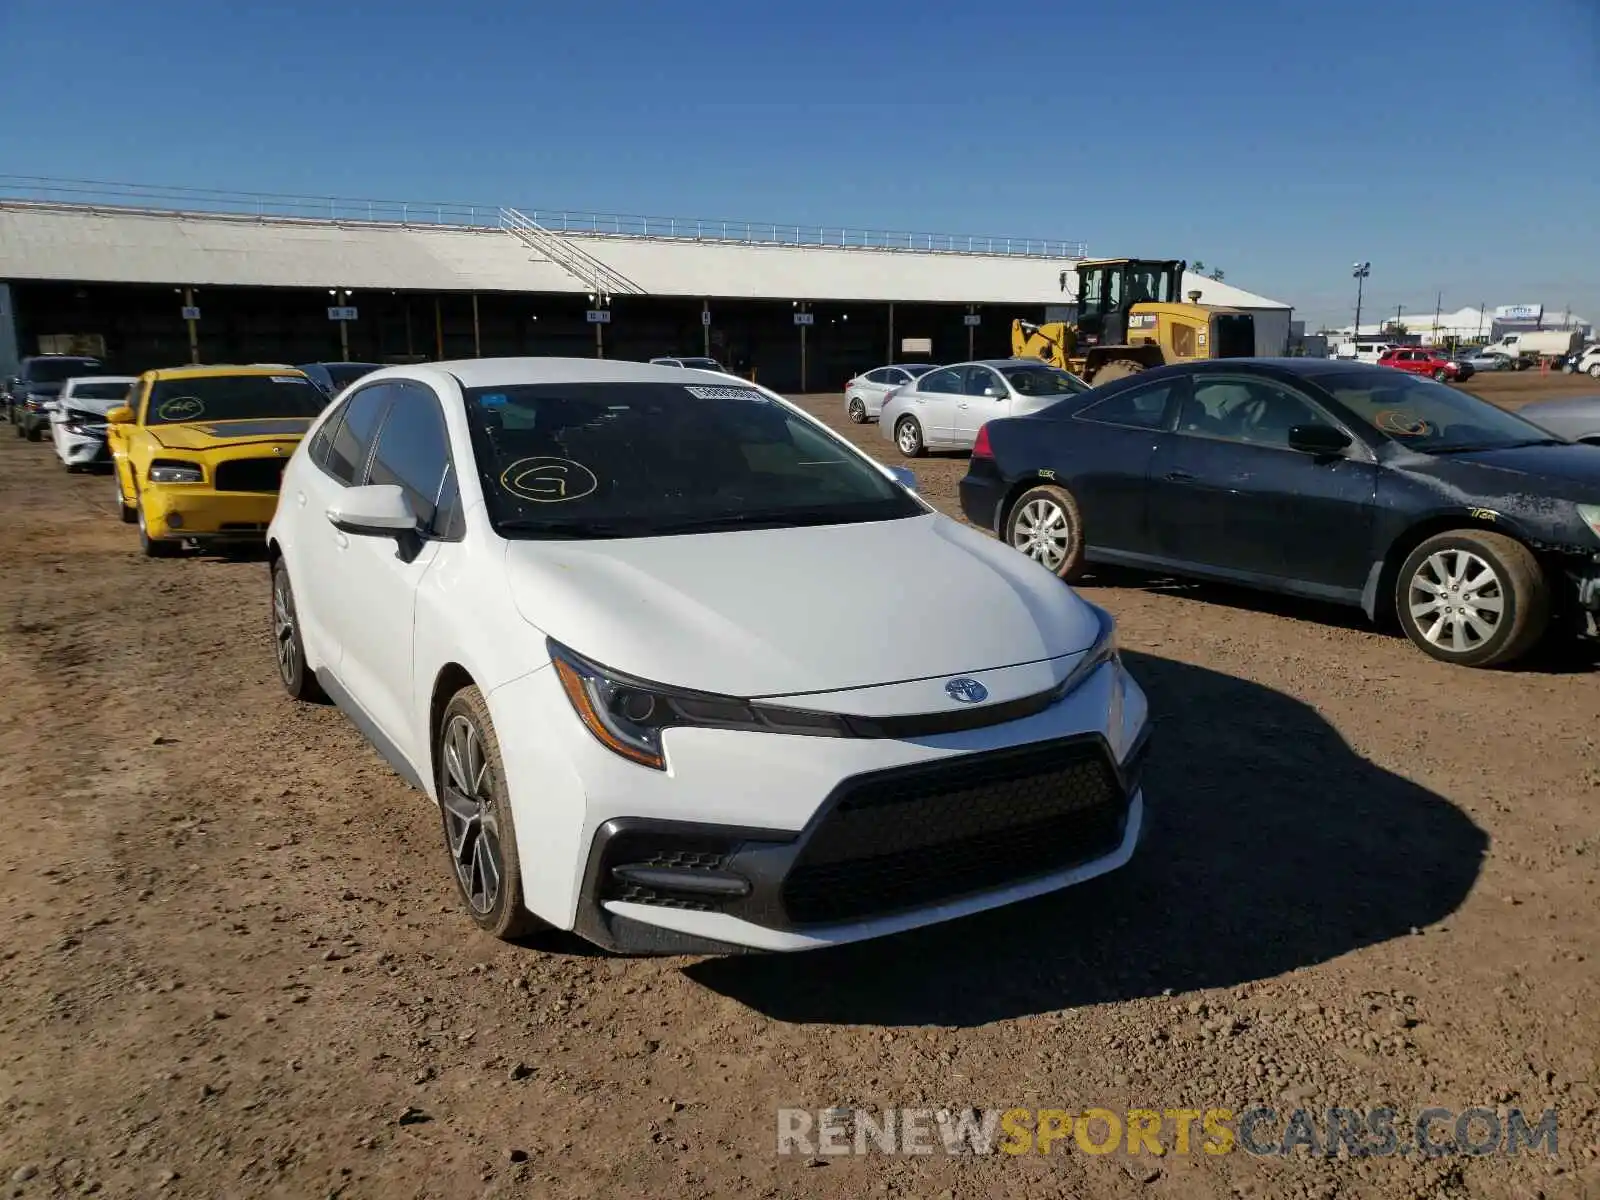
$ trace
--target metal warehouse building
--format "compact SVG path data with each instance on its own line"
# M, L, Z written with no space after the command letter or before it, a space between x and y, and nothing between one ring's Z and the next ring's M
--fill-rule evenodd
M1082 243L906 234L721 222L170 191L87 202L0 199L0 372L23 353L100 353L114 369L131 371L183 362L403 361L498 355L595 355L631 359L704 352L780 390L834 391L854 372L890 358L949 360L1008 354L1012 319L1038 320L1072 298L1061 278L1086 251ZM1192 275L1185 281L1206 303L1239 305L1257 313L1260 350L1281 353L1288 337L1289 306Z

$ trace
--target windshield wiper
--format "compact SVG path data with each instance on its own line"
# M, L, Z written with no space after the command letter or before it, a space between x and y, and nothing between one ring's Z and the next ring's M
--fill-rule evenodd
M1471 444L1436 447L1425 451L1432 454L1446 454L1514 449L1544 445L1564 445L1571 444L1563 439L1550 437L1497 444Z
M772 512L751 511L727 513L655 524L651 528L651 533L664 535L691 532L707 532L845 524L863 520L878 519L800 511Z
M496 525L503 532L527 533L550 539L591 539L645 536L653 531L644 522L576 521L549 522L523 518L501 519Z

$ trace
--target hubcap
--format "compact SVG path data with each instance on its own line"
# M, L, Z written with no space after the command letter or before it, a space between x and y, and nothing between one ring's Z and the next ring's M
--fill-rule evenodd
M1011 542L1014 547L1053 571L1058 570L1071 551L1072 531L1067 515L1060 506L1047 499L1040 498L1027 502L1018 513L1014 523Z
M293 685L298 661L298 653L295 641L294 616L287 575L280 570L274 582L273 593L273 626L277 657L281 677L286 685Z
M900 426L899 437L899 447L906 454L914 453L917 448L918 442L917 434L913 425L908 422Z
M443 756L446 776L441 798L445 816L448 843L460 886L474 912L484 916L493 909L502 883L497 820L493 799L493 777L484 751L480 732L471 720L460 714L451 717L443 736Z
M1494 636L1504 616L1505 590L1501 580L1487 560L1465 549L1450 549L1431 554L1416 570L1408 586L1408 610L1427 642L1458 655L1479 648Z

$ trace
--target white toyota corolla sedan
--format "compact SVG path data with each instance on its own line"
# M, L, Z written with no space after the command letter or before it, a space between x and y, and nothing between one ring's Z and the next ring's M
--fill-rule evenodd
M332 698L401 774L439 804L447 850L464 905L481 928L511 938L548 923L622 952L792 951L858 940L954 918L1072 885L1125 864L1140 837L1147 701L1116 655L1112 620L1023 555L932 510L910 490L908 473L880 466L773 392L693 370L614 361L542 358L462 361L383 369L363 378L324 413L287 465L269 538L274 632L282 682L296 699Z

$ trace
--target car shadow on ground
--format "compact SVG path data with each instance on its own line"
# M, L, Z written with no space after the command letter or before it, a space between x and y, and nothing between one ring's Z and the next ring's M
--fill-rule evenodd
M1121 871L1040 899L888 939L796 955L711 958L685 967L687 976L774 1019L804 1023L966 1026L1092 1004L1252 983L1421 930L1453 913L1475 883L1488 842L1486 834L1449 801L1363 759L1309 705L1258 684L1158 657L1129 653L1128 666L1149 692L1157 727L1146 782L1148 833L1133 861Z

